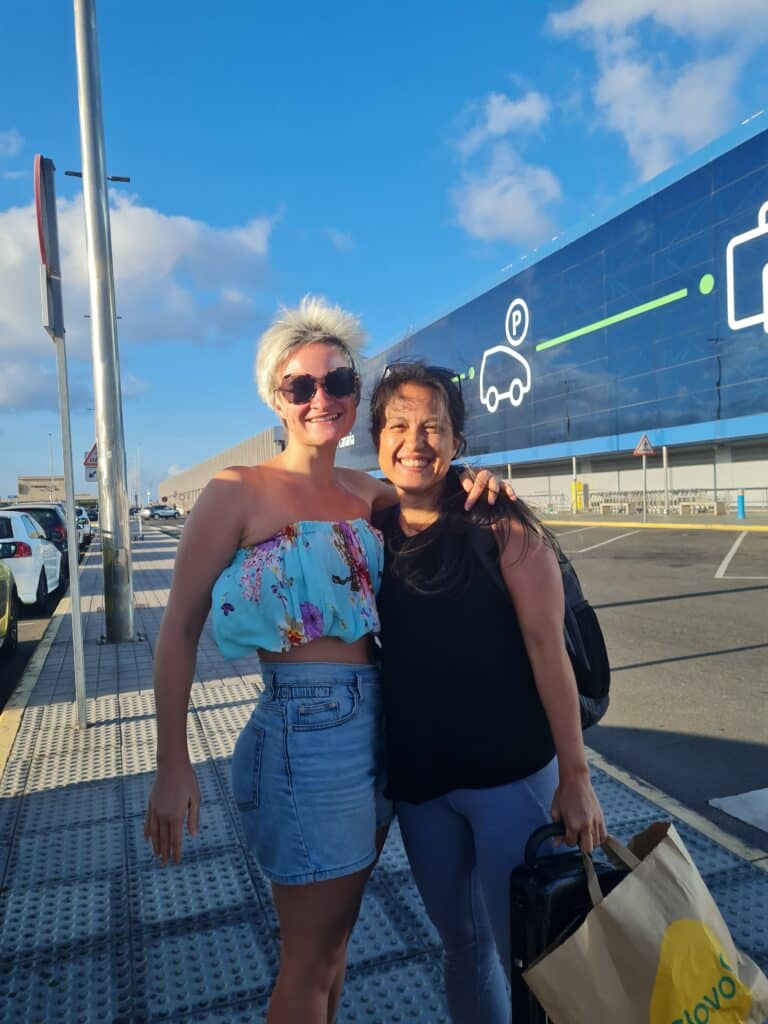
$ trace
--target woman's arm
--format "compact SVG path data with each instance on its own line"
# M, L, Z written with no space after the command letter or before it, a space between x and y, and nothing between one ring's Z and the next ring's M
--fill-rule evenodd
M347 484L359 494L371 502L371 513L381 511L397 503L398 497L395 488L384 480L375 478L359 471L343 470ZM467 495L465 510L469 511L484 495L491 506L495 503L499 490L503 486L509 497L514 500L516 496L510 485L501 481L496 475L487 470L481 470L475 474L464 468L460 473L460 482Z
M537 689L546 713L555 744L559 767L559 783L551 809L553 820L563 822L566 829L566 842L588 852L605 840L606 834L602 812L591 785L582 736L577 686L563 637L564 597L561 573L554 552L542 538L528 534L526 547L522 524L511 520L509 533L501 558L501 570L515 608L532 668Z
M200 793L188 753L186 730L187 712L200 635L210 607L213 583L232 558L240 542L244 505L242 470L230 469L217 474L208 484L187 520L177 552L169 600L161 623L154 659L154 684L157 730L157 773L149 799L144 831L145 838L151 839L154 852L166 864L170 856L177 864L181 858L183 825L186 817L190 834L198 834Z

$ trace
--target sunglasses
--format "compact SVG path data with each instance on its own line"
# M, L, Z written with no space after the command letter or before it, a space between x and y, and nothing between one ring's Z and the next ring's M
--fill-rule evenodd
M414 365L421 367L429 374L438 378L443 385L452 385L458 388L459 394L462 395L461 375L446 367L435 365L425 365L419 362L396 362L385 366L383 373L383 379L393 376L407 378Z
M338 399L348 397L357 391L359 387L359 381L355 370L351 367L343 366L329 371L323 378L317 378L310 374L301 374L285 379L284 383L274 390L281 392L290 404L302 405L310 402L316 394L318 385L321 385L328 396Z

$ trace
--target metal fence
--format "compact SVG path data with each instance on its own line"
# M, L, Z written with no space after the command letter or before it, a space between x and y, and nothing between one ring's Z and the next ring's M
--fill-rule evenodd
M647 510L649 514L659 515L670 514L690 515L701 514L728 515L737 512L737 498L743 494L746 512L768 512L768 487L745 487L747 488L685 489L669 490L665 496L664 490L648 490L646 494ZM643 511L643 493L640 489L621 491L598 491L589 489L586 502L577 510L593 514L634 515ZM574 512L571 493L562 492L537 492L521 495L530 506L539 512L548 514L569 513Z

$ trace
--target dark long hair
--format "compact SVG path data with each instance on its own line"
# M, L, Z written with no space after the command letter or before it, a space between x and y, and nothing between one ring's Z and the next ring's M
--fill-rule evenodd
M519 557L524 558L532 538L541 538L559 554L558 541L522 499L511 500L502 490L492 506L482 497L469 513L464 510L466 495L460 480L461 467L474 474L471 466L450 467L437 503L438 518L436 522L414 536L397 539L391 534L388 540L392 572L413 592L425 594L454 590L461 591L469 583L476 563L468 535L470 529L478 527L494 528L500 545L489 546L490 555L497 559L509 536L510 522L517 519L524 526L523 549ZM453 434L459 445L457 456L466 451L465 427L466 411L459 377L449 369L428 365L422 361L394 363L386 368L371 396L371 432L374 444L378 451L388 405L402 385L412 383L431 388L440 396L450 421ZM439 559L426 559L432 570L428 576L421 567L426 553L438 542Z

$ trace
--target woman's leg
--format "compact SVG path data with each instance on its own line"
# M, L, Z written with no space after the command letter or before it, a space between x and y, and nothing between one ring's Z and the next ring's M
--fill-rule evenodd
M328 1024L333 1020L343 981L348 940L358 915L364 887L372 869L372 865L353 874L336 879L301 885L284 885L273 883L272 890L280 925L281 941L281 960L277 981L271 996L266 1024Z
M511 784L488 789L455 791L452 795L456 805L471 823L477 858L477 874L501 960L507 973L511 970L509 877L512 869L523 862L524 847L529 836L539 826L551 823L550 806L558 781L557 759L553 759L549 764L531 776Z
M509 1024L510 1008L503 972L499 962L477 878L473 838L468 820L452 808L449 795L417 805L399 802L397 810L404 842L413 873L428 914L440 934L444 947L444 974L449 1008L453 1024Z
M344 982L346 967L346 957L347 945L357 918L357 913L347 934L343 960L335 978L329 995L328 1006L328 1024L333 1024L338 1007ZM376 831L376 861L370 870L374 867L383 848L388 832L389 824Z

